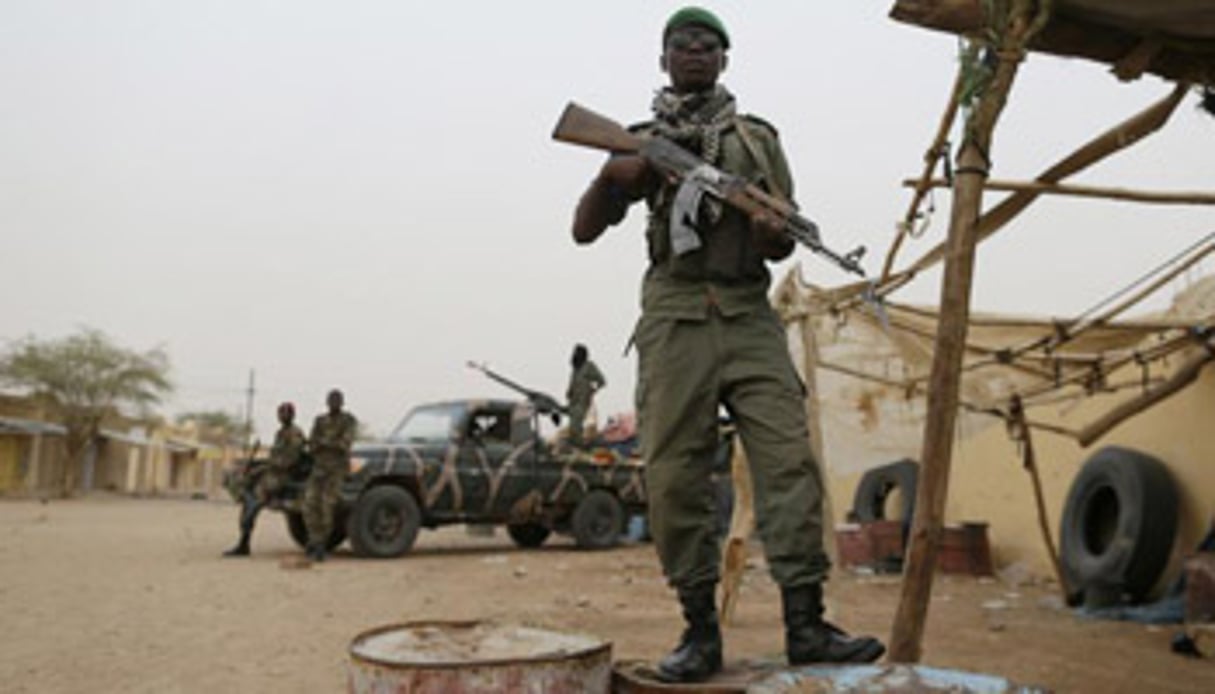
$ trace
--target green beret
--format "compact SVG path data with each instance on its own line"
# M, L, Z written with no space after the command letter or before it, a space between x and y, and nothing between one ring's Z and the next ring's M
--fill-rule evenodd
M730 45L729 37L723 24L718 17L708 10L700 7L689 6L676 11L669 19L664 27L663 38L664 47L670 34L677 29L689 25L700 25L709 29L718 35L722 42L723 49L728 49Z

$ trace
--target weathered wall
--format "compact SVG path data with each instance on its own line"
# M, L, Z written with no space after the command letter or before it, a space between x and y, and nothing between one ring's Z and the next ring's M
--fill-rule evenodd
M1179 487L1181 502L1178 540L1174 548L1174 561L1166 578L1178 571L1180 555L1193 549L1215 517L1215 435L1211 435L1215 418L1215 365L1209 366L1195 384L1137 417L1129 419L1088 448L1082 448L1070 438L1035 430L1034 441L1052 533L1057 544L1059 524L1071 481L1087 458L1106 444L1136 449L1157 457L1167 465ZM989 534L997 567L1023 561L1035 574L1048 575L1052 572L1039 528L1031 481L1005 428L993 417L986 424L973 415L964 418L954 452L946 522L981 521L989 523ZM902 455L918 459L918 452L907 437L908 422L878 420L859 440L845 423L864 416L865 407L854 407L852 412L834 412L824 417L830 492L833 496L835 521L842 522L851 508L856 486L865 469L898 459ZM1075 429L1095 419L1135 391L1122 395L1097 397L1066 406L1039 407L1028 411L1029 419ZM1173 367L1184 358L1179 356L1170 362Z
M1058 527L1071 481L1087 458L1104 445L1116 445L1139 450L1159 458L1171 472L1180 491L1180 523L1174 565L1181 553L1192 551L1215 516L1215 439L1210 429L1215 411L1215 368L1206 369L1196 384L1139 416L1128 420L1085 450L1068 438L1035 431L1034 440L1052 531L1058 542ZM991 523L991 537L1000 562L1025 561L1039 573L1051 570L1038 529L1030 479L1021 468L1017 451L1001 429L988 430L957 446L947 514L952 519L983 519ZM1076 427L1095 419L1118 400L1105 398L1085 403L1072 412L1060 413L1041 408L1030 413L1032 417Z
M895 385L924 370L931 359L930 330L914 340L899 330L885 332L853 314L847 321L822 315L815 319L820 366L817 372L828 482L836 522L843 522L851 509L857 484L866 470L904 458L919 458L924 416L923 392L910 392ZM1194 384L1143 413L1125 421L1086 449L1067 437L1035 429L1033 434L1051 531L1057 544L1061 516L1073 477L1089 457L1103 446L1114 445L1140 450L1161 460L1172 473L1180 492L1180 522L1173 563L1164 580L1176 574L1182 554L1192 551L1215 517L1215 439L1209 428L1215 418L1215 364L1210 364ZM989 534L997 567L1021 561L1040 576L1053 573L1039 528L1031 481L1001 420L986 414L959 413L946 519L951 524L972 521L989 522ZM1028 410L1029 420L1078 430L1141 391L1136 387L1113 394L1076 398ZM1171 317L1192 316L1197 324L1215 314L1215 278L1206 278L1178 297ZM1021 389L1014 381L997 379L966 383L963 400L1006 404L1008 394ZM1197 353L1196 346L1151 366L1152 377L1163 378ZM1137 365L1108 375L1108 382L1137 382L1141 375ZM996 341L991 330L979 340L985 344L1017 344L1007 327ZM877 380L844 373L832 364L878 376ZM801 359L801 346L790 344L796 361Z

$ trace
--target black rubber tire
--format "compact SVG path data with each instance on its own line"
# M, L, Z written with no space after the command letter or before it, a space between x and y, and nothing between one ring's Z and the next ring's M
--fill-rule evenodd
M538 548L548 539L552 531L548 527L535 523L516 523L507 525L508 535L517 546L524 548Z
M414 545L421 523L421 514L417 503L412 494L401 487L386 485L372 488L360 496L350 515L347 531L355 554L359 556L375 558L391 558L403 555Z
M879 520L899 520L908 525L914 514L918 482L919 464L909 459L904 459L899 461L871 469L864 474L858 483L854 496L853 513L858 522L869 522ZM897 489L902 499L900 517L886 519L885 509L887 497Z
M1175 483L1164 464L1152 456L1126 448L1106 447L1098 451L1086 462L1072 482L1062 516L1060 531L1061 562L1074 603L1083 600L1091 608L1120 602L1122 596L1129 595L1133 602L1141 602L1153 588L1167 564L1176 535L1179 498Z
M590 491L576 507L571 520L571 530L577 546L586 549L603 549L615 546L619 541L624 521L624 510L618 499L613 494L601 489Z
M306 548L308 544L308 538L307 529L301 513L295 512L285 512L287 529L294 542L301 548ZM334 524L326 546L326 551L331 551L340 545L346 538L346 519L340 513Z

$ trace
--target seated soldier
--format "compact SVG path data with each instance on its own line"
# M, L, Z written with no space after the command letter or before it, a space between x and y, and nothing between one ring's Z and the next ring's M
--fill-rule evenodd
M305 447L305 438L302 430L293 423L295 413L292 403L283 402L276 411L281 425L271 449L269 461L263 465L249 470L241 496L242 508L240 516L240 539L234 547L224 552L224 556L246 556L250 554L250 538L257 516L262 508L274 501L287 482L291 470L299 463Z

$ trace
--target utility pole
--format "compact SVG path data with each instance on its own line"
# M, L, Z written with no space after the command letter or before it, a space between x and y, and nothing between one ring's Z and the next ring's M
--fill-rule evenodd
M248 385L246 391L245 422L246 441L245 442L247 449L253 432L252 421L252 415L255 390L255 371L251 368L249 372Z

